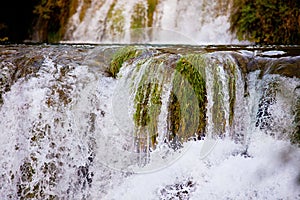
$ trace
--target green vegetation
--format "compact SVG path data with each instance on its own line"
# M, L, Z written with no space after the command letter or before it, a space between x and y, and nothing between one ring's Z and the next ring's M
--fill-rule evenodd
M107 22L111 22L109 27L106 28L109 28L109 34L114 35L121 34L125 31L123 29L125 21L125 18L123 14L123 7L115 9L116 4L116 0L114 0L112 4L111 4L107 15L106 22L107 25Z
M237 34L238 39L243 40L249 40L249 41L261 44L300 44L300 1L290 0L285 1L279 0L234 0L231 14L230 18L231 26L231 31Z
M146 27L146 9L142 3L139 3L135 4L135 5L133 9L133 15L131 17L131 28L133 29L138 28L142 28Z
M122 66L123 63L129 60L138 56L141 52L135 47L131 46L127 46L127 47L120 48L116 53L115 52L110 63L110 68L109 66L108 72L112 77L116 78L117 76L117 74Z
M113 12L116 4L116 0L114 0L110 6L109 10L108 11L107 18L109 19L113 17Z
M236 33L239 40L248 40L255 43L262 44L300 44L300 1L296 0L289 0L285 1L279 0L223 0L225 1L218 0L213 7L214 12L216 17L227 13L231 7L230 16L231 32ZM76 11L79 4L79 0L33 0L35 1L19 3L17 7L14 1L6 3L8 7L4 6L0 8L1 13L6 13L7 8L11 12L5 17L8 19L0 19L0 42L3 43L14 41L18 42L27 39L31 39L41 42L57 42L63 38L67 28L67 23L69 19ZM153 19L159 0L148 0L144 3L142 2L136 3L133 9L134 14L131 17L131 29L150 27L153 25ZM116 0L114 0L110 6L105 23L108 33L106 34L122 34L125 21L124 10L122 7L116 8ZM83 0L83 4L78 17L82 22L87 10L91 5L91 0ZM204 2L201 9L206 10L209 3ZM200 19L202 24L205 19Z
M188 57L183 57L178 61L176 66L176 70L173 82L173 90L170 98L169 109L169 116L170 130L172 134L169 137L169 141L176 140L181 143L185 141L194 136L200 136L204 134L206 122L206 90L205 75L201 57L187 56ZM196 65L196 61L198 62Z
M153 21L153 17L156 7L158 3L158 0L147 0L148 5L147 14L148 22L147 26L150 27L152 27Z
M158 117L160 113L161 105L162 104L161 99L162 86L155 81L147 84L142 84L137 90L136 94L135 99L136 110L134 114L134 121L137 128L135 135L135 137L138 141L139 149L144 149L149 145L154 149L156 143L156 139L158 135L158 129L157 125L158 121ZM150 144L146 144L149 137Z
M159 116L161 112L162 102L162 91L166 84L171 84L173 70L167 67L172 63L176 65L176 60L170 59L170 54L162 54L159 56L145 59L141 59L137 64L132 76L132 79L135 84L132 85L133 90L134 94L134 105L135 111L133 117L136 129L135 130L135 134L136 144L138 144L138 149L141 151L145 151L157 148L156 147L157 139L159 132L158 128Z
M135 112L133 116L134 121L136 129L135 133L135 137L137 141L138 146L140 151L147 151L147 148L155 149L157 141L156 139L158 135L158 118L161 111L162 101L161 97L162 93L162 89L164 84L171 81L170 71L166 68L165 64L167 61L169 55L167 54L159 57L154 57L149 60L147 59L142 59L137 65L135 69L135 75L132 77L134 81L138 81L136 86L132 86L137 89L135 89L135 97L134 101L135 107Z
M233 123L234 113L234 107L236 99L236 79L237 77L236 72L236 68L235 70L236 65L229 61L227 61L224 66L226 71L227 71L228 76L228 80L229 96L230 100L229 98L229 124L231 127Z

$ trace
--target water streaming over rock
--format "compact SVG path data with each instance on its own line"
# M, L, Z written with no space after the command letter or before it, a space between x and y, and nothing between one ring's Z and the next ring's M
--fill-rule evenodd
M228 17L231 4L230 0L223 1L193 0L184 1L168 0L143 0L135 1L113 0L98 0L86 1L80 0L78 6L77 11L69 20L64 40L69 41L100 43L163 43L170 42L176 44L228 44L239 43L232 34L228 32L229 26Z
M119 46L75 45L13 45L0 47L0 142L0 199L182 199L241 199L254 198L263 199L286 198L295 199L299 198L299 175L300 151L296 144L292 145L289 141L299 142L300 57L296 53L299 49L282 48L284 55L276 55L268 49L210 48L187 46Z

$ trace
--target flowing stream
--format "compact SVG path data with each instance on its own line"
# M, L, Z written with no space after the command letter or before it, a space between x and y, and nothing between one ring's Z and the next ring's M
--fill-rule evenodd
M2 45L0 52L0 199L300 199L300 151L299 147L300 89L299 47L210 46L172 45Z

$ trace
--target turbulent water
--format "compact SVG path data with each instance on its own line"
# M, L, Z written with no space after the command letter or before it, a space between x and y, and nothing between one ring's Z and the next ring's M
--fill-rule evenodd
M69 20L64 40L68 41L99 43L153 43L155 44L162 43L183 44L236 44L241 43L234 38L236 37L229 32L229 24L228 19L231 2L230 0L223 1L193 0L184 1L166 0L141 0L135 1L113 0L100 0L85 1L81 0L74 15Z
M300 151L296 141L299 137L300 91L299 48L281 46L280 51L273 48L247 47L146 46L49 45L9 45L0 47L0 138L0 199L300 199ZM113 73L111 68L120 64L121 68Z

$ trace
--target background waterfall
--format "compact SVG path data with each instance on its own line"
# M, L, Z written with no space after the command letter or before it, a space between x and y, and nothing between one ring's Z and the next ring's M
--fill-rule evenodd
M293 56L295 49L284 48L278 53L263 48L254 50L222 50L196 47L172 46L133 46L47 45L32 46L26 45L1 46L0 61L0 127L1 131L0 138L0 199L163 199L179 198L184 199L246 199L250 198L267 199L299 199L299 175L300 153L297 144L291 144L291 141L297 142L299 131L299 103L300 95L299 56Z
M240 44L228 30L230 26L228 20L229 12L231 4L230 0L223 1L193 0L184 1L168 0L144 0L134 1L112 0L98 0L86 1L80 0L78 6L77 11L69 20L64 41L100 43L157 43L188 44Z

